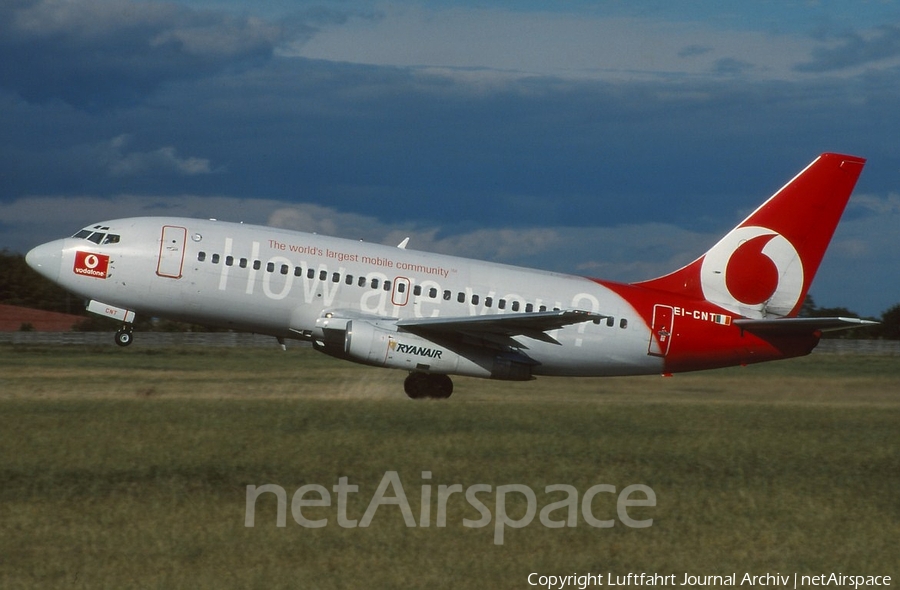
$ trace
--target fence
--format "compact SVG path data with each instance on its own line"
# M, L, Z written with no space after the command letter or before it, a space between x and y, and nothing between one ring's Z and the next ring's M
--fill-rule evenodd
M153 332L137 332L134 346L159 348L177 346L228 347L273 347L278 346L276 339L270 336L232 332L205 333L201 332L179 332L175 333ZM70 345L93 346L114 346L112 332L0 332L0 344L31 345ZM882 340L826 339L820 342L814 353L853 355L900 356L900 341ZM287 347L308 346L305 342L287 340Z
M228 332L136 332L133 346L155 348L180 346L223 347L278 347L278 342L274 337L255 334ZM114 346L113 332L6 332L0 334L0 344L29 345ZM308 343L288 340L285 344L290 347L308 346Z

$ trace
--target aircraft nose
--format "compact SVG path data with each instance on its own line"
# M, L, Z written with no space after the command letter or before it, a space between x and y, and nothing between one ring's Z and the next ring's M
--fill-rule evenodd
M52 281L56 282L59 278L62 256L62 245L61 241L54 241L40 245L29 251L26 255L26 262L31 268Z

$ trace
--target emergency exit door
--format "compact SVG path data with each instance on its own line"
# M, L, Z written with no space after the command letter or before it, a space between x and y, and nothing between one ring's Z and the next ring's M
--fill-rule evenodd
M664 357L668 354L671 344L673 336L674 309L670 306L658 304L654 306L648 351L648 355L655 356Z
M163 226L160 244L159 257L157 272L157 276L177 279L181 278L182 274L186 236L187 232L186 228L175 226Z

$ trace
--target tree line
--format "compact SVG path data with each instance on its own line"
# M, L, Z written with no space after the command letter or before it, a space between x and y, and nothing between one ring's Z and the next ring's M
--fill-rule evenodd
M85 313L83 301L37 273L27 265L23 255L3 250L0 253L0 304L13 305L82 316L86 318L77 328L83 330L114 330L115 321ZM869 339L900 339L900 303L883 312L880 318L869 317L864 319L880 321L880 325L829 333L825 337L836 338ZM806 299L800 313L801 317L861 317L857 313L844 307L819 308L810 294ZM206 329L199 326L175 322L155 320L151 318L138 318L137 327L143 330L166 331L197 331Z

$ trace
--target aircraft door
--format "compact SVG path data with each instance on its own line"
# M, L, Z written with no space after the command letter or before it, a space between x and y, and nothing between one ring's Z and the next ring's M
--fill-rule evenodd
M410 287L411 283L409 279L404 277L396 277L394 280L392 294L391 296L392 302L395 306L404 306L408 303Z
M657 304L654 307L650 338L648 349L648 355L655 356L664 357L668 354L673 336L674 309L670 306Z
M181 278L182 274L186 236L187 232L186 228L182 227L165 225L162 229L157 275L161 277L174 278L176 279Z

